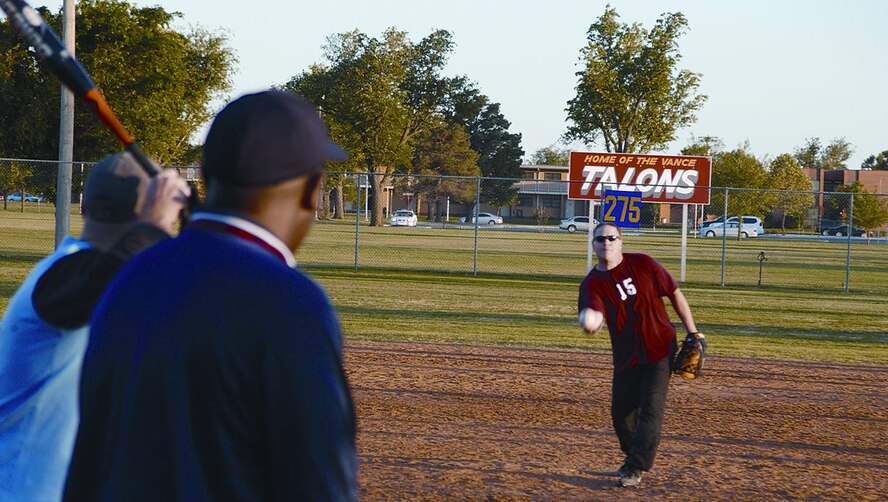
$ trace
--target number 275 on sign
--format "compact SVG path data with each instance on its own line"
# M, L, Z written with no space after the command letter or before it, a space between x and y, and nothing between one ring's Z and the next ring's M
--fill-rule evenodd
M628 228L639 228L641 216L641 193L633 191L628 191L606 190L604 194L603 207L602 222L612 223L619 227Z

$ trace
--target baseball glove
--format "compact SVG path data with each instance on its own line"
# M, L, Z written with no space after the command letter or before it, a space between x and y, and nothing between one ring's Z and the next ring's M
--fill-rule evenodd
M688 334L681 346L680 350L677 355L673 369L673 373L687 379L695 379L701 375L704 362L707 345L704 335L699 333Z

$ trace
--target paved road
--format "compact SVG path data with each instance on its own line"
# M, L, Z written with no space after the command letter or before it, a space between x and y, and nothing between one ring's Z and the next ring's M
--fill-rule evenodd
M479 225L479 231L503 231L549 233L568 233L567 231L554 226L517 225L508 223L500 225ZM811 234L792 234L766 233L756 237L760 239L768 239L823 242L846 242L849 237L826 236ZM422 222L416 227L420 229L442 228L473 231L475 225L463 223L436 223ZM677 230L669 228L661 230L657 229L642 229L639 233L646 234L658 233L675 234ZM874 237L869 239L869 244L888 244L888 236ZM851 237L851 243L865 243L868 239L861 237ZM585 232L577 231L577 235L585 235ZM693 237L692 233L688 236Z

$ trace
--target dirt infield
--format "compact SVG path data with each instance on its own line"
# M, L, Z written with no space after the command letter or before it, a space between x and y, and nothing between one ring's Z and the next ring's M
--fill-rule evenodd
M346 364L358 412L361 492L364 500L581 500L696 499L735 500L813 499L880 500L888 491L888 367L843 365L710 357L705 376L697 382L672 378L663 436L655 466L637 489L615 488L612 473L623 459L610 425L610 353L602 352L421 344L354 342L346 345Z

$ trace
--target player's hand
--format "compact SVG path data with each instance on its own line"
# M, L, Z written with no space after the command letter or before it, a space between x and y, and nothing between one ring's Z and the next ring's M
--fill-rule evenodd
M588 308L584 308L579 315L579 322L580 326L586 333L593 334L597 333L603 325L604 320L604 316L601 312Z
M171 235L175 233L180 211L187 207L191 189L185 180L179 176L175 170L169 169L161 172L152 179L147 189L139 218L139 222L153 225L157 227Z

